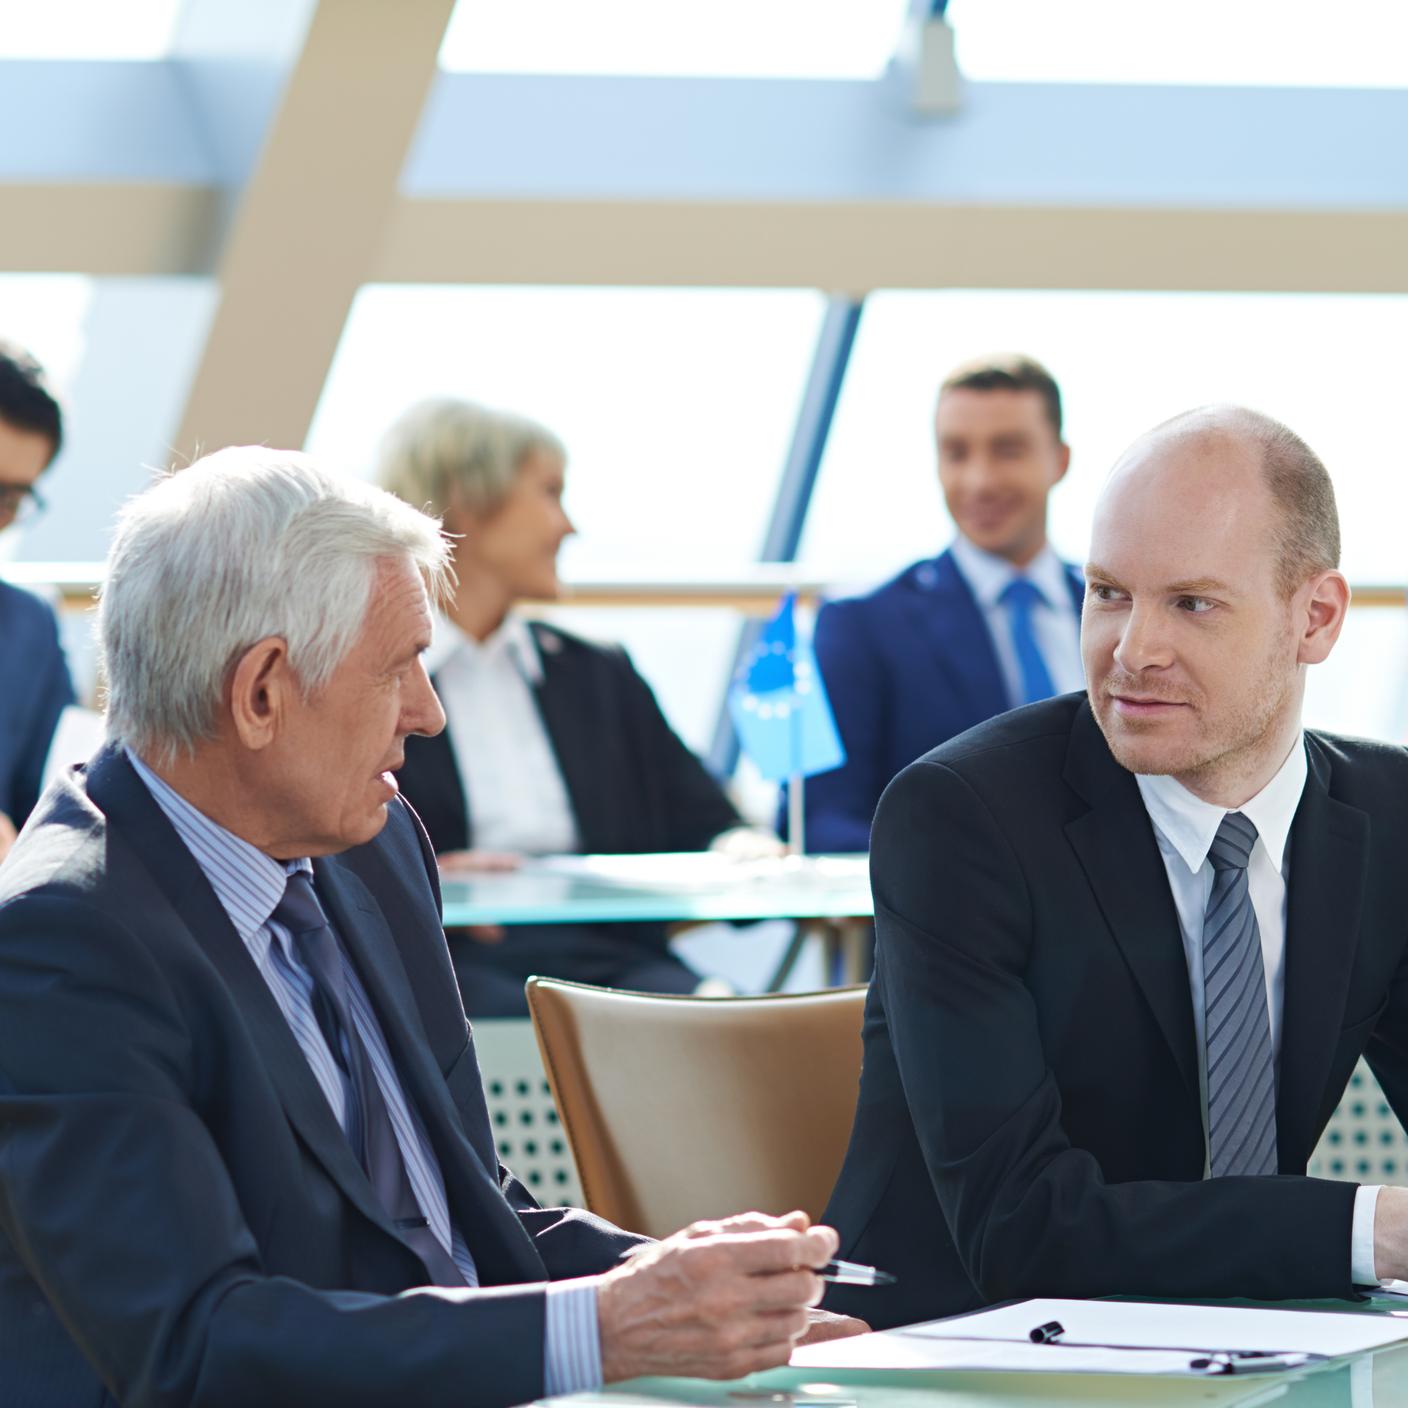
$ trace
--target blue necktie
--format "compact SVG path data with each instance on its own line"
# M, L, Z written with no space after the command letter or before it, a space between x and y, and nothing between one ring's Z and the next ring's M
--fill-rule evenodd
M270 917L290 932L296 953L313 981L312 1009L335 1060L349 1079L351 1094L347 1135L380 1202L403 1238L425 1265L431 1285L463 1288L466 1280L429 1227L416 1200L385 1101L367 1053L351 1015L341 949L307 872L295 871L288 875L285 893Z
M1225 815L1208 854L1215 872L1202 935L1210 1172L1213 1177L1277 1173L1276 1090L1263 961L1258 923L1249 892L1247 866L1258 835L1254 824L1240 812Z
M1019 703L1028 704L1052 697L1057 692L1037 643L1033 627L1032 614L1034 606L1046 604L1046 598L1039 588L1026 577L1014 577L1001 594L999 600L1007 609L1011 630L1011 637L1021 674L1023 696Z

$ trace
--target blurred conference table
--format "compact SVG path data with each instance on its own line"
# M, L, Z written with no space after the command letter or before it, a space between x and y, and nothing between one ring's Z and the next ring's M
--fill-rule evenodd
M1263 1404L1284 1408L1404 1408L1408 1403L1408 1342L1287 1373L1218 1377L1182 1376L830 1370L787 1368L724 1383L693 1379L641 1379L547 1401L559 1408L1094 1408L1095 1404L1127 1408L1258 1408ZM1278 1303L1284 1308L1375 1314L1403 1314L1408 1300L1384 1298L1354 1306L1342 1301Z
M517 870L498 872L442 871L444 922L446 929L474 925L560 924L650 921L685 924L718 921L791 920L797 927L768 984L770 990L781 988L809 936L820 938L840 982L859 981L863 972L866 937L873 912L866 855L812 856L741 860L710 852L670 854L544 857L527 859Z

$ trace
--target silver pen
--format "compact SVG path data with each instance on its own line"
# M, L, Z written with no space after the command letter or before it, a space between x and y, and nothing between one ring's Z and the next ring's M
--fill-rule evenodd
M836 1284L876 1287L896 1284L896 1277L877 1268L833 1258L823 1267L814 1269L816 1274L824 1281Z

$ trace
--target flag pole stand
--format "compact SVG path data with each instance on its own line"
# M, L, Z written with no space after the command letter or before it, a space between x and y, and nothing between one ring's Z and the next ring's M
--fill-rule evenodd
M787 852L789 857L800 857L805 854L804 819L805 815L804 798L804 779L802 774L796 773L790 778L788 784L788 841Z

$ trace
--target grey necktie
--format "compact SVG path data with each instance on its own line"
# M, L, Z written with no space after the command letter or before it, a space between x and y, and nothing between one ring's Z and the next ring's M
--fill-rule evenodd
M381 1203L397 1230L425 1264L432 1285L463 1287L467 1282L431 1230L415 1198L381 1089L351 1015L341 949L306 871L294 871L288 875L285 893L271 917L291 932L296 952L313 981L313 1011L334 1058L347 1076L351 1091L347 1135Z
M1213 1177L1274 1174L1277 1170L1274 1066L1260 934L1249 892L1247 866L1258 835L1254 824L1240 813L1226 814L1208 853L1215 872L1202 932L1210 1169Z

